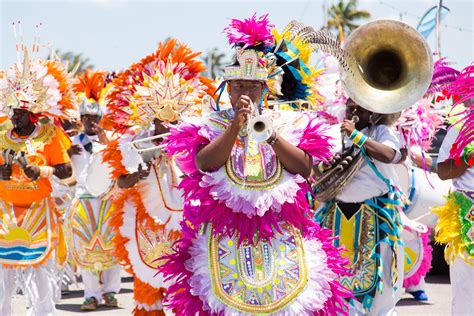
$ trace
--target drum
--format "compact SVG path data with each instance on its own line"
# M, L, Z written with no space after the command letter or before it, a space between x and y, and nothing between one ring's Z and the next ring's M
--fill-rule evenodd
M105 196L110 194L115 184L112 175L113 170L110 165L102 162L103 155L102 151L92 154L91 161L88 168L85 183L87 190L92 196L97 197L104 198Z
M445 204L444 198L448 193L451 186L451 181L443 181L434 173L425 173L422 169L415 167L411 167L407 164L395 164L394 166L398 177L400 189L409 197L411 203L406 212L408 218L415 220L426 225L431 228L435 227L437 220L437 216L431 213L430 208L436 206Z

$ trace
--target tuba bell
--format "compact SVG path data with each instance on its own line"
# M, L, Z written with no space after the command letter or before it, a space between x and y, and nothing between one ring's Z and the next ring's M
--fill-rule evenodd
M347 61L351 72L344 71L340 66L340 75L348 95L358 104L367 110L382 114L388 114L398 112L412 105L423 97L431 82L433 73L433 63L431 51L427 43L417 30L405 23L394 20L377 20L363 25L352 32L343 45L343 48L352 56Z

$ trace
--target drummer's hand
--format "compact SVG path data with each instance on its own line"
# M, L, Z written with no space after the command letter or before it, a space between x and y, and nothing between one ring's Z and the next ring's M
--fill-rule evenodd
M238 101L237 102L235 110L235 115L234 119L232 123L232 127L237 128L238 130L242 129L245 125L252 112L252 105L253 107L252 101L249 97L245 95L241 95Z
M348 136L350 136L352 132L356 129L355 126L355 122L351 120L345 119L341 125L341 133L343 132Z
M12 167L13 166L4 164L5 165L0 165L0 180L4 180L7 181L11 179L12 171Z
M67 151L69 156L72 157L74 155L79 155L81 154L83 150L81 146L78 144L72 144L68 151Z
M24 172L27 177L32 180L36 180L39 178L40 174L40 169L38 166L32 165L28 165L24 168Z

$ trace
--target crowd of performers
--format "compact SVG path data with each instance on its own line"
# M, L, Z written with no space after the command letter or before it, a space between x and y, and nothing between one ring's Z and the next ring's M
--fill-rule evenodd
M222 80L216 82L200 75L206 71L196 52L173 38L159 44L157 50L118 74L87 70L76 77L53 53L49 59L39 59L39 38L30 51L22 41L17 46L19 61L0 73L0 275L0 315L12 315L12 297L20 291L26 296L29 315L55 315L63 281L71 278L70 271L81 274L84 287L82 310L96 310L100 305L119 306L115 296L120 290L122 268L134 278L134 315L202 315L274 314L279 315L392 315L404 288L419 300L427 300L423 280L430 267L429 228L407 217L413 192L403 192L397 180L396 165L417 163L428 172L437 172L442 180L452 179L453 190L449 194L447 204L433 209L439 218L434 234L437 241L446 245L446 259L450 262L453 293L453 315L473 314L474 282L470 282L474 253L474 183L473 110L474 66L456 71L443 59L435 61L431 85L416 104L398 113L385 114L361 107L337 81L334 96L323 96L324 73L314 62L316 52L327 53L348 72L347 53L330 34L293 21L282 32L275 28L264 14L243 20L233 19L225 31L229 43L235 50L234 64L226 67ZM426 154L438 129L444 128L445 120L450 123L436 163ZM327 177L341 165L343 172Z

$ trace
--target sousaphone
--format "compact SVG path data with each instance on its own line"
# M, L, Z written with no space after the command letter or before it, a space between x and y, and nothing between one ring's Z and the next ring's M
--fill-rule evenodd
M363 25L352 32L343 45L344 50L348 52L351 57L346 61L351 71L349 72L340 67L340 75L347 93L357 104L370 111L383 114L389 114L398 112L412 105L422 98L431 83L433 72L433 63L431 51L427 43L418 31L407 24L396 20L377 20Z
M430 48L422 36L412 27L402 22L393 20L377 20L363 25L352 32L343 45L343 49L346 55L345 64L340 62L340 76L349 97L362 107L373 112L383 114L393 114L399 112L420 100L426 92L431 82L433 73L433 62ZM356 173L364 160L359 151L354 148L350 148L347 152L343 153L341 161L333 166L314 182L316 200L323 201L334 199Z

